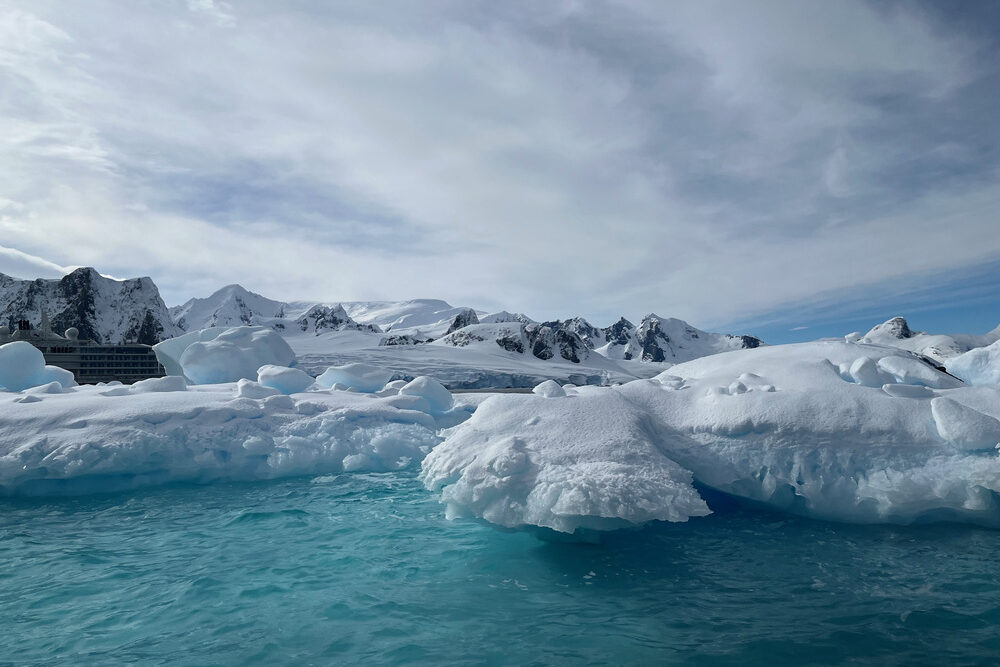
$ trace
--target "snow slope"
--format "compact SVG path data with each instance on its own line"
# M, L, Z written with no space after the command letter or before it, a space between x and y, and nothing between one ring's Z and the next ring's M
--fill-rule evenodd
M975 348L963 354L948 360L948 371L971 385L982 385L1000 387L1000 340L988 346Z
M104 277L92 268L79 268L60 279L21 280L0 274L0 324L16 329L17 320L28 319L36 328L41 322L41 311L45 309L55 332L59 333L71 327L77 328L81 338L116 344L132 341L150 344L180 334L181 330L175 326L157 288L149 277L121 280Z
M484 401L470 420L448 431L446 440L424 460L422 476L429 489L440 490L449 515L479 517L507 527L539 526L566 533L581 529L614 529L655 519L676 521L708 513L695 484L783 511L837 521L907 523L935 520L958 520L1000 527L1000 463L995 446L1000 442L1000 392L996 388L970 387L906 352L886 347L838 342L817 342L737 351L705 357L670 368L652 380L639 380L617 387L581 387L529 395L495 395Z
M222 288L206 298L194 298L181 305L170 308L170 314L178 327L185 331L193 331L213 327L227 327L262 324L271 320L284 318L287 305L281 302L275 301L249 291L236 283Z
M322 373L327 367L356 363L372 364L392 371L393 377L409 379L422 375L434 377L452 389L471 388L531 387L546 379L552 378L577 384L604 384L629 381L637 377L650 376L661 370L662 366L608 360L598 355L591 355L585 362L573 363L557 355L544 361L528 353L504 350L492 340L472 341L472 345L453 345L446 342L456 335L462 340L464 329L431 344L379 346L380 335L356 331L327 332L319 336L289 336L285 338L297 355L296 366L314 374ZM490 325L472 325L471 330Z
M849 339L867 343L890 346L916 353L946 364L948 360L973 349L990 345L1000 339L1000 326L983 335L967 334L931 334L911 330L903 317L895 317L874 327L858 339L856 335L848 336Z

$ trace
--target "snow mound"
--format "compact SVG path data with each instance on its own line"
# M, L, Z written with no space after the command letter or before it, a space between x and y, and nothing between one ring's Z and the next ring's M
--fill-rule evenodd
M677 521L707 513L695 486L808 517L860 523L907 523L946 520L1000 526L1000 459L995 448L1000 439L1000 389L967 386L904 350L864 344L824 341L735 351L679 364L655 378L613 387L579 387L558 401L535 395L496 395L484 401L471 419L445 433L446 439L424 461L422 475L427 487L440 490L450 516L473 516L511 527L536 525L570 533L578 529L606 529L653 520Z
M313 378L300 369L274 365L266 365L258 368L258 383L263 386L275 389L284 395L304 392L316 382Z
M187 391L187 384L183 377L179 376L166 376L161 378L150 378L135 382L127 388L130 394L172 392Z
M333 387L338 384L345 389L352 389L365 393L373 393L381 390L393 376L392 372L376 366L360 363L353 363L340 366L332 366L316 378L317 384L326 387Z
M533 388L532 392L537 395L549 398L565 397L567 394L566 390L556 382L552 380L546 380Z
M1000 340L988 346L974 349L952 359L947 363L948 371L971 385L1000 386Z
M443 426L427 413L395 406L392 399L347 392L315 392L293 396L276 394L253 399L274 390L254 382L194 387L186 391L135 391L135 387L80 386L68 393L47 395L0 395L0 411L5 416L0 431L0 495L63 495L119 491L179 481L205 483L217 480L254 480L355 471L391 471L417 464L441 439L437 431ZM176 376L156 380L160 387L184 381Z
M275 388L268 386L246 379L240 379L236 385L236 397L255 399L264 399L273 396L281 395L283 393Z
M76 385L72 373L61 368L45 365L42 353L27 341L14 341L0 346L0 387L13 392L56 382L65 389Z
M425 376L420 376L401 387L398 391L399 396L411 396L420 398L428 403L430 414L442 414L452 409L454 405L452 394L442 385L432 378Z
M212 328L196 331L158 344L154 347L157 357L169 375L183 375L196 384L210 384L236 381L242 378L253 379L257 377L257 370L264 365L291 366L295 361L295 354L282 337L270 328L242 326L229 328Z

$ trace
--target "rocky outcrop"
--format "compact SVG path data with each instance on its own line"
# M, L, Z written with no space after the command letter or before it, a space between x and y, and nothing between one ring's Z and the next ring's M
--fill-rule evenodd
M302 332L310 332L318 334L328 331L355 330L376 333L382 333L377 325L367 325L359 324L350 317L340 304L332 307L323 305L316 305L312 307L295 321Z
M71 327L78 328L80 337L110 344L133 342L153 344L182 332L175 325L153 281L148 277L120 280L104 277L92 268L79 268L60 279L19 280L0 273L0 323L14 328L17 321L23 319L29 320L36 326L40 325L42 309L47 312L53 331L59 333Z
M574 332L563 328L561 322L549 322L547 323L525 325L524 329L528 342L528 347L533 355L539 359L548 360L557 355L564 359L578 364L589 356L590 350L581 338Z
M455 316L445 334L447 335L471 325L479 324L480 323L477 315L473 309L466 309L455 315Z
M912 338L915 334L909 327L905 318L897 316L887 321L872 328L864 337L865 339L874 338L888 338L900 340Z

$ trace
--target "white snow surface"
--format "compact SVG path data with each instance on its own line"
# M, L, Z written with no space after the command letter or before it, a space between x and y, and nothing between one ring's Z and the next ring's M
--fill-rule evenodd
M71 372L58 367L45 365L43 355L36 347L25 341L14 341L0 346L0 389L17 392L33 387L46 386L55 383L64 388L75 386L76 383Z
M258 368L265 365L291 366L295 361L295 354L285 340L271 328L242 326L228 328L216 327L195 331L157 344L153 348L158 359L169 375L183 375L196 384L209 384L225 382L234 382L242 378L257 379Z
M837 521L903 523L950 519L1000 527L1000 459L995 447L1000 441L1000 389L968 386L900 349L841 342L817 342L728 352L673 366L655 378L612 387L567 387L564 397L546 387L531 395L494 395L485 400L469 420L446 432L446 439L423 461L422 478L429 489L440 489L449 517L472 516L508 527L539 526L563 532L585 529L607 530L654 520L680 521L710 512L697 490L705 488L795 514Z
M119 491L178 481L202 483L218 480L253 480L355 471L390 471L416 464L440 441L439 430L469 415L462 406L438 414L416 397L386 391L379 395L325 390L287 395L253 381L187 387L180 376L169 376L125 386L81 386L54 394L0 393L0 495L56 495Z
M1000 386L1000 339L989 346L976 348L962 354L947 361L947 371L972 385Z

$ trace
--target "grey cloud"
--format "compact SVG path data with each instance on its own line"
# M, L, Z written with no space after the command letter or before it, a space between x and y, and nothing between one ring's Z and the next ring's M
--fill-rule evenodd
M9 94L0 96L0 142L8 157L0 166L0 196L22 207L0 219L4 241L69 264L92 264L117 274L152 274L175 300L233 281L279 298L402 298L433 295L464 303L510 305L536 314L572 310L610 319L616 313L657 311L708 323L753 316L831 290L861 290L883 282L988 260L1000 252L991 212L1000 198L997 188L996 45L969 29L969 21L909 5L855 2L674 3L636 2L225 3L214 1L143 4L106 1L77 5L23 1L1 12L0 75ZM957 233L976 242L954 243Z

